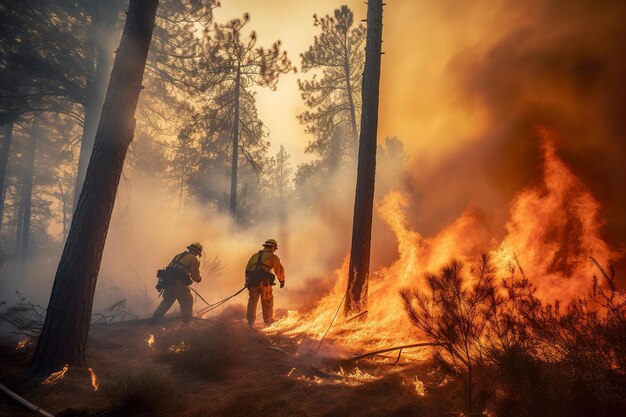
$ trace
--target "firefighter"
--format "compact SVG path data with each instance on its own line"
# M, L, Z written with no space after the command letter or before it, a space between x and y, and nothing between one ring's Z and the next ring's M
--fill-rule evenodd
M247 318L249 326L253 327L256 317L256 310L259 297L261 301L264 322L268 325L274 323L273 314L273 301L272 286L275 285L275 279L277 276L282 289L285 284L285 276L284 269L277 255L274 252L279 248L275 239L269 239L263 243L263 249L252 256L246 266L246 283L249 293L249 299L247 309ZM270 271L274 271L273 275Z
M187 250L175 256L166 269L158 272L159 279L156 289L159 291L163 290L163 299L155 311L152 317L152 322L158 322L170 308L176 300L178 300L183 324L190 323L192 316L193 298L189 286L194 282L199 282L202 280L199 270L199 258L202 254L203 247L198 241L187 246Z

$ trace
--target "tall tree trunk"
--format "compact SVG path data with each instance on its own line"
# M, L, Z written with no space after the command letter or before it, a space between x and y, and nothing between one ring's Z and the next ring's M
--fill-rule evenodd
M84 359L94 294L104 246L126 153L133 138L136 122L134 118L147 56L153 31L158 0L130 0L126 23L115 60L98 130L84 183L56 274L44 324L31 365L32 369L39 374L46 374L59 369L65 364L80 365Z
M382 0L368 0L366 54L362 90L362 107L356 190L350 259L348 284L345 308L344 313L348 315L362 311L367 305L367 296L370 255L375 176L377 141L378 111L382 32L382 15L383 7Z
M231 174L231 187L229 211L233 217L236 215L237 182L238 166L239 128L239 118L240 96L240 73L238 68L235 83L235 102L233 128L233 148Z
M6 184L7 180L6 176L12 141L13 122L9 122L3 126L4 133L3 131L2 147L0 151L0 231L2 225L4 210L4 204L6 192Z
M18 205L17 204L16 221L15 239L14 246L14 258L15 260L14 267L16 273L18 268L17 268L21 247L21 242L23 225L24 215L24 200L20 197ZM23 195L20 191L19 196ZM23 187L23 183L19 188ZM16 191L16 195L18 194Z
M24 173L22 189L22 197L23 219L18 260L18 270L20 275L24 275L29 249L32 202L33 182L34 176L36 149L38 138L40 134L40 121L38 116L33 121L32 131L25 157Z
M90 27L91 35L94 43L90 58L85 58L95 63L89 63L93 68L92 73L87 83L84 110L84 120L74 196L74 210L77 204L84 181L101 115L104 97L110 77L113 60L113 51L109 50L106 45L99 37L108 36L113 32L115 25L115 18L114 7L107 5L94 5L95 9L92 14ZM113 10L106 10L107 6Z

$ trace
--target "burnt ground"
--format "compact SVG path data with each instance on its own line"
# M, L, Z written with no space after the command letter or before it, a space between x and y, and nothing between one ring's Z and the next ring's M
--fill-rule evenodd
M326 416L428 416L447 415L456 390L448 386L439 387L441 381L429 364L406 361L396 365L386 364L384 359L360 361L358 372L353 366L331 361L315 365L331 374L364 372L377 379L332 377L311 367L310 360L294 358L274 348L280 345L286 351L294 352L290 343L279 336L269 337L257 329L248 329L243 320L226 316L210 320L197 320L184 332L210 335L214 326L226 327L232 337L228 344L220 345L221 340L215 340L221 355L215 368L195 369L193 365L181 368L176 361L176 356L163 347L149 347L146 339L153 333L157 339L176 333L180 326L174 317L157 326L140 321L92 326L85 365L81 368L71 368L63 379L53 385L42 384L42 378L34 377L27 372L31 352L16 349L14 344L0 347L0 382L21 396L52 414L102 416L122 415L171 416ZM137 406L120 405L113 392L120 387L120 375L131 373L155 366L171 375L175 395L159 394L160 386L152 387L149 381L141 380L128 389L133 390L143 384L158 398L137 398L130 401ZM0 392L0 416L36 416ZM101 383L98 390L92 389L88 368L94 369ZM416 378L426 383L426 396L418 395L415 384ZM80 413L70 413L67 409L80 410Z

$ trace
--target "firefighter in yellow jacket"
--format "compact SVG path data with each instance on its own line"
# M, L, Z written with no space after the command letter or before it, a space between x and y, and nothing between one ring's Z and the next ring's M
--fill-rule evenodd
M272 287L276 277L280 283L280 288L283 288L285 284L285 271L278 257L274 252L279 248L275 239L269 239L262 245L263 249L252 256L248 262L246 268L246 283L249 293L249 299L247 309L247 319L250 327L254 324L256 317L256 310L259 297L261 301L263 317L265 324L271 324L274 322L273 315L273 298ZM273 275L270 271L274 271Z
M159 291L163 290L163 299L152 316L152 321L156 322L163 317L177 299L180 306L181 315L183 323L191 322L192 316L193 298L189 286L194 282L201 282L201 278L199 270L199 261L203 248L200 243L196 242L188 246L186 251L176 255L165 270L161 270L157 275L159 278L156 289Z

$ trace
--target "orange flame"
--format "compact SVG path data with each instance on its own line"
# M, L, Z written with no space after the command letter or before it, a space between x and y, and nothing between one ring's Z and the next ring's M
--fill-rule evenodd
M95 372L92 368L88 368L89 373L90 373L91 382L92 388L93 386L94 391L98 391L98 390L100 383L98 378Z
M155 337L152 333L151 335L150 333L149 338L146 339L146 341L149 347L153 347L155 342Z
M169 352L175 353L179 353L187 351L189 348L189 346L183 341L182 341L178 343L178 344L170 346L168 349Z
M538 295L545 299L557 296L564 302L582 294L582 289L592 284L593 266L587 257L594 256L608 263L620 256L600 238L599 204L585 186L557 156L554 135L546 130L539 130L542 142L544 179L540 184L524 189L515 196L510 207L511 216L505 227L508 233L500 243L491 235L479 210L471 206L454 222L432 237L427 238L410 229L403 214L408 201L400 192L391 192L377 204L377 214L395 233L398 246L398 260L370 274L369 285L369 306L366 320L337 319L322 350L322 354L343 355L401 345L419 338L409 320L399 294L401 288L421 286L425 274L436 271L453 259L468 260L483 252L489 252L500 276L507 277L516 254L526 276L538 289ZM284 318L265 330L269 333L277 332L300 339L298 345L301 353L315 350L317 343L306 343L307 338L319 340L326 331L347 287L348 258L334 274L336 283L332 291L320 300L317 306L309 313L303 314L292 311ZM423 357L424 352L404 352L404 356Z
M52 385L53 385L60 381L65 375L69 369L69 364L66 364L61 370L51 373L43 382L43 384Z
M552 301L556 298L566 301L585 294L591 287L590 279L596 272L593 265L589 260L590 255L607 263L615 260L621 255L609 247L601 237L600 205L589 190L557 155L556 146L557 138L555 133L545 129L539 129L538 134L542 141L544 178L540 185L523 190L516 195L511 205L511 217L506 226L508 234L494 253L494 257L501 267L512 261L515 253L526 275L538 289L538 294L541 298Z
M32 339L30 337L26 337L18 341L18 343L16 347L16 350L20 350L29 348L30 347L32 343Z

